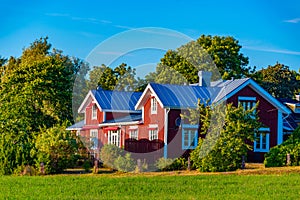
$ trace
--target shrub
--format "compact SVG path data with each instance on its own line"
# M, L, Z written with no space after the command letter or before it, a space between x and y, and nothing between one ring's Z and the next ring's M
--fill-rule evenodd
M33 166L25 165L27 166L21 165L17 167L14 171L14 175L23 175L30 176L37 175L37 171Z
M138 159L137 162L137 164L135 168L135 172L138 173L143 172L148 170L148 165L145 159L144 159L142 163L141 159Z
M91 166L91 161L87 160L85 160L82 166L85 172L90 172L91 167L92 165Z
M66 131L66 123L62 125L58 125L48 129L41 129L40 133L38 133L35 139L35 149L31 150L31 156L36 158L35 161L35 166L38 170L40 168L40 164L43 163L44 165L45 174L60 173L65 169L69 167L73 167L77 158L76 154L77 152L77 142L75 137L70 131Z
M181 157L180 158L176 158L173 162L169 167L169 170L183 170L187 169L188 165L187 160L185 158Z
M173 159L169 158L165 158L161 157L163 158L158 159L155 164L156 167L161 171L166 171L170 170L170 168L171 164L175 161Z
M125 172L129 172L134 170L135 164L134 160L131 158L131 154L130 153L126 153L125 156L123 156L119 155L117 159L115 160L114 164L117 170L120 171Z
M100 154L100 158L103 163L105 166L113 169L117 169L115 165L115 162L118 157L123 155L124 151L125 150L122 150L116 146L112 144L105 144L101 149Z
M264 163L265 167L279 167L286 166L287 164L287 154L290 154L290 161L289 165L295 166L299 166L300 162L300 127L298 127L287 140L280 145L271 148L269 152L265 154L265 158Z

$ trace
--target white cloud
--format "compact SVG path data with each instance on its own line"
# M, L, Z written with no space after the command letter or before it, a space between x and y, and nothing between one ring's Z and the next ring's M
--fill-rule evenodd
M300 52L298 51L285 50L281 49L275 49L271 48L259 47L247 46L243 46L244 49L246 49L260 51L267 52L278 53L292 55L300 55Z
M300 22L300 18L293 18L295 19L284 20L284 22L289 23L299 23Z
M102 20L104 19L99 20L95 18L86 18L74 16L70 16L69 14L65 13L46 13L45 15L53 17L63 17L67 18L71 20L84 22L98 24L110 24L113 22L106 20Z

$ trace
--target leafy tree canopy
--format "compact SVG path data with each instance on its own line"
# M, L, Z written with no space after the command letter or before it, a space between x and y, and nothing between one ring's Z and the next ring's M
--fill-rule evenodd
M11 173L11 170L25 163L33 164L33 159L30 155L30 151L33 146L33 135L40 131L40 127L49 128L56 124L60 124L66 121L73 121L72 116L72 92L74 79L79 70L80 66L77 59L71 58L62 54L62 51L51 49L51 45L48 41L48 38L41 38L32 43L28 48L24 49L21 57L17 58L11 57L7 62L2 69L2 76L0 80L0 136L0 159L1 167L8 169L3 173Z
M183 83L182 78L190 83L194 83L198 82L198 71L203 70L213 72L213 79L215 80L220 78L229 79L232 77L239 78L247 76L255 71L255 67L254 70L247 66L249 62L247 57L240 53L241 47L237 40L232 37L209 36L201 35L196 41L192 41L182 46L175 51L170 49L161 60L157 67L156 73L151 75L155 77L155 81L160 83L167 82L171 83L172 82ZM180 74L181 78L175 75L173 79L169 80L171 76L164 76L168 73L169 69L172 69Z
M136 75L135 69L130 66L127 66L127 64L123 63L113 69L105 65L99 66L95 66L92 71L90 71L89 75L89 79L87 82L88 88L93 89L94 89L98 86L106 90L132 91L142 91L144 88L146 84L144 80L135 77Z
M231 104L227 104L224 113L224 106L222 105L207 106L199 105L199 109L196 110L199 112L200 122L202 125L201 130L202 140L200 137L197 148L191 153L191 159L193 162L194 167L201 171L231 171L240 168L242 164L242 157L247 155L247 151L252 148L246 141L254 141L254 131L260 127L260 124L257 119L257 115L254 113L255 107L250 110L245 111L242 105L236 108Z
M278 98L293 98L295 93L300 90L300 80L298 79L297 81L297 76L299 77L299 75L295 70L290 70L288 66L278 63L277 63L273 66L269 66L265 69L262 69L256 72L256 77L258 78L254 79L266 90L275 97Z

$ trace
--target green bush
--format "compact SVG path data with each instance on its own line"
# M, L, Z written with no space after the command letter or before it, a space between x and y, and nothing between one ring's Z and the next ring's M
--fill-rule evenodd
M69 167L73 167L75 165L77 157L76 153L78 148L75 136L69 131L65 131L67 123L62 125L58 125L48 129L41 129L40 133L38 133L35 139L35 148L31 150L31 156L35 158L35 166L38 170L40 168L40 164L43 163L44 165L45 174L61 173L65 169Z
M178 158L177 157L169 167L169 170L186 170L188 166L188 163L186 159L182 157Z
M187 160L184 158L178 158L174 159L168 158L164 158L162 157L156 161L155 166L161 171L167 171L182 170L187 169Z
M163 158L158 159L155 164L156 167L161 171L169 171L170 169L171 164L174 162L174 159L169 158L165 158L161 157Z
M130 153L126 153L125 156L123 156L119 155L117 159L115 160L114 164L116 168L118 171L127 172L133 171L135 167L135 163L133 159L132 160L131 155Z
M143 161L140 159L138 159L137 162L137 164L135 168L135 172L138 173L143 172L148 170L148 165L145 159Z
M85 171L86 172L90 172L91 167L92 165L90 160L85 160L82 166Z
M21 175L30 176L37 175L37 171L33 166L25 165L27 166L22 165L20 166L18 166L14 171L14 175L18 175L17 176Z
M116 146L112 144L106 144L101 148L100 155L100 159L103 163L104 166L114 169L117 169L116 165L115 167L115 162L118 157L123 155L125 151Z
M300 164L300 127L298 127L287 140L280 145L271 148L269 152L265 154L265 158L264 163L265 167L279 167L286 166L287 164L287 154L290 154L290 161L289 165L295 166L299 166Z

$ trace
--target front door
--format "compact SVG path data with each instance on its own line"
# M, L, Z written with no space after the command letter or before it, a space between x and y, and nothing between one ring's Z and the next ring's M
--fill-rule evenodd
M108 132L108 144L113 144L119 147L120 147L120 137L119 130L112 131L112 130Z

